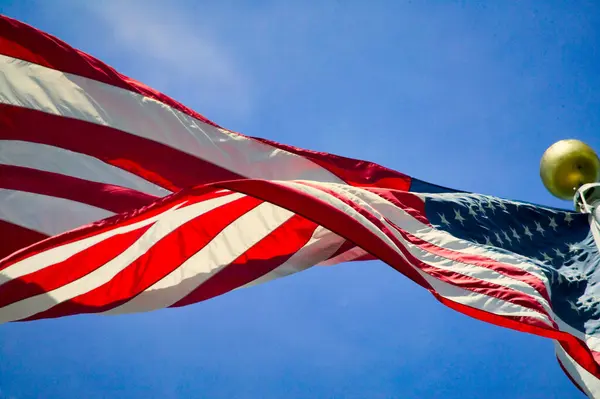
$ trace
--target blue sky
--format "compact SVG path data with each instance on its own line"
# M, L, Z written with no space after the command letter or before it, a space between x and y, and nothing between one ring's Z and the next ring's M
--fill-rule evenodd
M538 176L540 154L554 141L575 136L600 150L600 4L594 1L482 2L434 1L218 1L126 2L0 0L0 12L38 27L99 58L123 72L162 91L230 129L294 145L374 161L432 183L472 191L556 206L571 207L547 195ZM559 369L549 340L488 325L446 309L425 292L379 261L312 270L185 308L113 317L84 316L0 326L0 399L9 398L482 398L582 398Z

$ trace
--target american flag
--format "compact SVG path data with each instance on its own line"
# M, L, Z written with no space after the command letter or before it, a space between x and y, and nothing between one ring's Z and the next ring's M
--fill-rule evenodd
M120 73L96 59L43 32L5 16L0 16L0 267L0 322L23 321L87 313L118 314L189 305L238 289L295 273L313 266L378 258L426 289L446 306L486 322L554 339L558 363L577 386L589 397L600 397L598 276L596 270L600 262L598 228L588 215L442 188L369 162L301 149L233 132L219 126L172 99Z

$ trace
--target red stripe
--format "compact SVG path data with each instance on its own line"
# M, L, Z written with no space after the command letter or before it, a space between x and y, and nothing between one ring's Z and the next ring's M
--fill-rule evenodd
M11 280L0 286L0 307L34 296L46 294L53 290L68 284L85 276L116 257L140 238L152 225L148 225L127 233L115 235L96 244L70 257L64 261L60 262L19 278Z
M212 186L204 186L196 189L196 196L187 196L188 192L184 191L161 198L146 207L123 213L93 223L61 234L55 235L37 243L23 252L13 253L9 256L0 260L0 271L19 261L50 249L61 246L112 230L113 229L130 225L156 216L170 209L183 204L187 205L232 194L228 191L216 192Z
M85 180L56 173L9 165L0 165L0 188L15 190L39 194L66 199L86 204L114 212L119 213L142 207L156 200L158 197L128 188Z
M408 191L411 183L411 178L408 176L393 170L374 163L340 156L327 153L308 150L271 141L263 138L251 137L253 139L298 155L307 158L331 172L350 185L366 187L375 187L393 189L404 191Z
M414 236L407 232L399 228L404 238L409 242L431 253L456 262L472 265L492 270L498 273L527 284L533 288L546 300L550 303L550 298L546 286L543 281L536 276L524 270L511 265L505 264L483 256L460 253L444 248L438 246Z
M528 308L548 317L550 323L556 328L558 328L551 315L545 309L536 299L520 291L503 286L494 283L446 270L435 268L424 263L413 257L410 261L422 270L438 280L443 281L447 283L478 294L498 299Z
M127 302L176 269L185 261L203 248L210 242L225 228L244 214L259 205L262 201L249 197L242 198L214 209L184 224L163 238L104 285L55 306L47 311L41 312L27 319L32 320L46 318L52 318L83 313L94 313L106 311Z
M402 191L374 188L367 188L367 190L390 202L406 212L415 219L428 226L432 226L427 218L425 208L425 201L417 195L407 191Z
M443 297L436 292L430 290L435 297L443 304L459 312L479 320L518 331L534 334L540 336L558 340L567 347L563 346L566 352L582 367L598 378L600 377L600 365L596 363L588 347L581 341L569 333L558 331L549 327L537 319L518 317L502 316L464 305L453 301Z
M514 316L500 315L462 304L442 296L433 289L432 294L441 302L452 309L471 317L497 325L514 329L518 331L531 333L547 337L558 337L562 334L567 334L559 331L540 320L539 319L525 316Z
M373 260L377 260L377 258L376 258L370 254L365 254L353 260L354 261L364 261Z
M213 164L162 144L109 127L70 118L49 114L39 111L0 103L0 139L26 141L45 144L92 156L112 165L130 172L158 185L175 192L182 188L207 183L241 178L242 176Z
M0 237L2 237L0 244L0 260L14 252L47 238L47 235L0 219Z
M23 60L67 73L74 74L125 89L159 101L201 121L216 126L218 125L169 97L145 85L118 72L114 69L97 59L79 50L75 49L59 39L49 34L34 28L26 24L6 16L0 15L0 54Z
M173 307L180 307L206 300L213 297L224 294L255 280L280 266L305 245L311 238L314 231L318 225L298 215L294 215L293 217L281 225L235 260L204 283L187 296L173 305Z
M593 350L591 350L591 352L596 362L596 363L600 364L600 352Z

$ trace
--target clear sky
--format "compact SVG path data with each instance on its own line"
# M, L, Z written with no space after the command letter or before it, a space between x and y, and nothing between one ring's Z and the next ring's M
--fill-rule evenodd
M248 1L100 1L0 0L0 12L38 27L103 60L120 71L162 91L229 129L289 144L373 161L435 184L554 206L571 207L547 195L538 176L540 154L554 141L575 136L600 150L600 3L596 1L352 1L348 0ZM488 325L445 308L425 291L379 261L320 268L184 308L113 317L85 316L0 326L0 398L462 398L582 398L559 368L549 340Z

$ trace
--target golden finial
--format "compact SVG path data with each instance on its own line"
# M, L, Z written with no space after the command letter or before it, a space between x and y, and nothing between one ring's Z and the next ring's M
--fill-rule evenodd
M572 200L576 192L583 184L590 183L594 183L600 181L600 160L594 150L586 144L578 140L572 139L567 139L556 142L546 150L542 157L540 165L540 175L545 186L550 193L561 199Z

